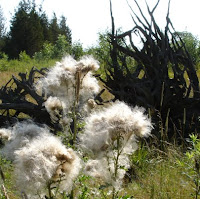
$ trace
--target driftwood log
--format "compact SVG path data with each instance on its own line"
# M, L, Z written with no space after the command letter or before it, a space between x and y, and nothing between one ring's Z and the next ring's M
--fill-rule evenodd
M119 34L115 29L114 18L112 14L112 4L111 7L112 31L110 35L110 53L112 62L108 63L109 66L106 70L106 79L100 79L105 83L106 87L115 97L115 99L123 100L129 104L142 106L147 109L153 122L155 127L154 134L161 139L164 135L167 140L174 137L182 138L186 137L191 133L200 132L199 118L200 114L200 93L199 82L195 68L190 56L181 37L177 36L176 32L169 17L170 0L168 6L168 10L166 18L166 25L164 31L159 28L154 17L154 12L159 4L159 0L152 11L146 3L146 7L151 20L148 21L138 3L137 0L134 0L137 8L140 13L139 17L130 6L132 15L134 26L131 30ZM142 43L142 48L140 48L134 43L133 34L137 35L140 39ZM127 60L131 58L135 61L135 65L129 66Z

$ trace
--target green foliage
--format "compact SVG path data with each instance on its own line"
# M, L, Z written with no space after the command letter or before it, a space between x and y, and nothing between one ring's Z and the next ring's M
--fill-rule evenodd
M56 58L61 59L65 54L70 52L70 49L71 47L65 35L58 35L58 38L55 44L54 49L54 58Z
M87 53L93 55L100 63L100 67L99 71L101 72L101 77L104 78L105 74L104 76L105 71L103 71L109 67L109 63L111 62L110 51L109 35L109 31L107 30L104 32L98 33L98 42L97 46L92 47L88 49L87 48Z
M185 44L186 47L190 55L192 60L194 63L194 65L197 65L199 63L200 59L200 42L197 37L192 34L193 33L188 32L184 31L186 32L178 32L174 34L178 34Z
M8 56L4 53L0 53L0 71L6 71L8 68Z
M82 176L79 176L78 180L79 186L81 189L78 196L78 199L86 199L90 197L90 187L88 186L88 182L91 178L91 177L84 175L80 175Z
M27 55L25 51L21 51L23 52L20 52L19 57L19 61L26 62L28 63L31 62L31 59L29 55Z
M43 48L38 52L37 51L34 55L34 58L37 60L42 60L59 59L59 60L66 54L70 54L71 50L71 47L67 40L67 39L65 35L59 35L57 40L56 41L54 46L52 43L46 42L43 44Z
M138 149L135 153L133 153L131 157L132 165L134 169L134 170L145 169L145 171L148 167L149 163L149 154L150 154L147 147L145 146L143 145L145 144L140 144L139 148Z
M12 197L11 198L14 199L19 195L15 192L17 191L13 189L14 187L14 176L12 176L13 169L12 164L10 161L8 161L0 156L0 198L3 199L7 199L9 198L8 196L14 195L16 196ZM11 191L12 189L12 193Z
M11 77L13 75L17 75L14 73L21 72L25 72L30 71L33 66L34 66L39 69L43 68L44 67L49 67L55 65L55 62L59 60L57 59L47 59L49 60L41 59L33 59L31 58L30 60L26 58L22 58L25 60L20 61L16 59L14 60L8 60L8 56L5 54L3 55L6 57L1 58L0 59L0 72L2 72L2 74L0 74L4 77L0 79L0 85L2 85L6 83ZM1 54L0 56L1 57Z
M85 54L81 43L78 41L77 41L73 43L72 48L70 54L76 59L78 59Z
M191 195L195 196L196 199L197 199L200 194L200 139L198 139L197 135L192 134L191 136L190 134L190 139L186 140L188 141L190 145L189 149L185 154L185 158L184 156L183 160L178 160L177 162L179 166L186 169L183 173L193 185L193 189L194 191Z
M34 56L35 59L40 61L43 60L49 60L53 57L54 53L54 47L52 43L46 42L43 44L43 47L40 51L35 53Z

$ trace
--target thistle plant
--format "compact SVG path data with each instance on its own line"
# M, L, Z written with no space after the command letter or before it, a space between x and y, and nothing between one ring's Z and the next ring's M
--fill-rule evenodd
M137 137L145 137L149 136L152 128L151 122L144 113L143 109L138 107L132 108L123 102L117 101L110 105L110 107L104 108L100 111L92 112L88 118L86 118L86 123L84 131L79 137L81 147L91 158L86 164L85 169L85 173L92 176L102 180L105 183L111 184L113 188L112 191L112 198L117 198L121 185L127 169L130 167L129 155L131 155L137 148Z
M86 56L82 57L79 61L74 60L71 56L66 56L61 62L57 62L57 64L47 73L46 77L42 78L36 85L36 89L39 91L46 91L47 99L44 105L46 109L49 113L53 121L57 121L65 127L69 127L73 121L73 129L67 128L65 129L70 130L71 135L73 138L73 142L75 142L77 135L77 127L78 119L80 119L80 114L82 117L90 112L91 107L95 106L94 100L92 100L99 91L100 89L98 82L94 76L93 78L92 72L98 70L99 66L98 62L90 56Z
M58 193L70 193L73 186L73 182L78 175L81 168L81 160L77 154L73 149L69 148L62 144L61 140L57 137L51 134L47 128L39 126L34 123L30 121L16 124L11 130L11 133L7 135L9 137L7 142L1 151L1 154L7 158L13 161L14 167L14 173L16 180L17 187L23 192L27 194L31 198L44 198L45 196L51 199L56 198Z

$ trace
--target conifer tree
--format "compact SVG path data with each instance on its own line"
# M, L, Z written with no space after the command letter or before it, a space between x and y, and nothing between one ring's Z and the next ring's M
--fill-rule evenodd
M72 44L72 39L71 32L70 28L66 25L66 17L65 16L61 16L61 20L59 25L60 29L60 34L65 36L68 43L71 44Z
M14 16L11 21L11 25L10 30L8 41L8 46L6 50L10 58L17 58L19 54L21 51L25 51L28 55L32 56L35 52L40 50L43 44L44 40L43 34L43 30L38 12L36 10L36 6L34 2L35 1L31 2L24 0L19 3L19 4L18 8Z
M2 50L4 43L5 29L5 23L4 25L5 19L3 13L3 11L0 5L0 52Z
M49 26L50 36L50 42L54 44L55 44L58 37L60 33L60 29L58 24L58 20L56 15L57 14L53 13L53 17L51 21Z
M69 46L72 46L71 32L70 28L66 24L66 17L62 16L59 24L56 14L54 12L53 18L49 21L47 15L42 11L42 7L40 4L39 10L36 5L34 0L22 0L19 4L11 21L10 31L7 36L4 40L6 44L3 50L7 55L8 53L9 58L18 58L20 52L25 51L28 55L32 57L35 53L35 52L39 52L42 48L45 42L50 43L56 46L56 42L58 39L59 35L64 35ZM1 25L1 18L0 23Z

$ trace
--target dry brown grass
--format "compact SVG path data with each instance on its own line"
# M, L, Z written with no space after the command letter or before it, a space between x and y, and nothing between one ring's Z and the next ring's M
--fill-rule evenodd
M4 86L12 77L12 75L17 76L18 74L18 72L6 71L2 71L4 72L0 72L0 87Z

